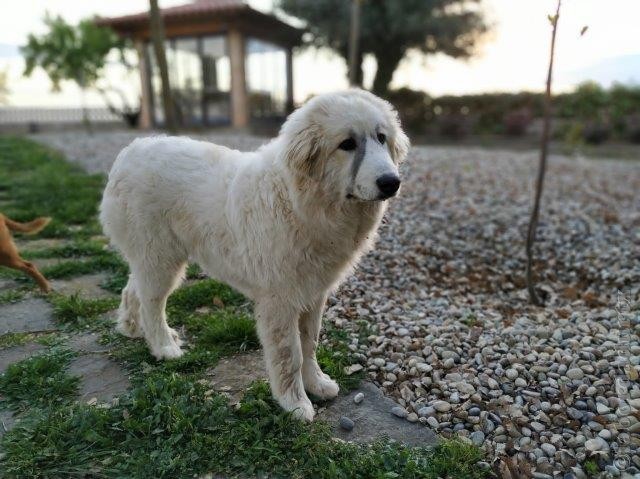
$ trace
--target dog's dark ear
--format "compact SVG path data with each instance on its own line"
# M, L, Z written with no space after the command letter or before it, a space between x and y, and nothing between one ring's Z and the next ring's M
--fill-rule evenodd
M321 134L319 127L314 124L309 124L295 133L286 147L285 154L285 160L288 167L294 172L306 177L311 178L317 177L321 171Z

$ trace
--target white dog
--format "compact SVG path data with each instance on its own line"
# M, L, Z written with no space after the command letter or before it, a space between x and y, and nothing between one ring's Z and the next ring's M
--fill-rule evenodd
M395 195L400 185L398 166L407 154L409 143L390 104L365 91L353 90L341 93L317 96L289 116L278 137L255 152L244 153L213 144L175 137L137 139L120 153L111 170L101 206L101 220L104 230L129 263L131 275L122 295L117 330L130 337L144 336L153 355L158 359L179 357L182 353L178 333L167 325L165 307L168 296L180 284L188 261L196 262L212 277L225 282L255 301L256 326L263 347L273 394L283 408L307 420L312 420L315 412L304 390L324 400L338 395L338 384L320 370L315 354L326 296L350 271L363 253L372 246L377 227L385 210L385 200Z

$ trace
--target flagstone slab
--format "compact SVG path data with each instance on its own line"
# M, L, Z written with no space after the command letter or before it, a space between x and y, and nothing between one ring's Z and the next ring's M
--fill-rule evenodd
M339 396L317 415L317 419L325 420L331 425L334 436L344 440L363 443L369 443L380 439L385 436L400 443L412 446L429 446L437 443L437 436L431 429L419 423L411 423L392 414L391 409L398 405L393 400L384 396L381 390L371 382L363 381L359 388L347 394ZM344 415L353 421L355 427L350 431L346 431L339 426L339 421ZM353 398L358 393L364 393L364 400L358 404L354 403Z
M13 346L8 348L0 349L0 374L7 370L10 364L26 359L46 349L46 346L33 342L21 345Z
M40 298L30 298L19 302L0 305L0 335L10 333L30 332L56 329L53 318L53 308L48 302Z

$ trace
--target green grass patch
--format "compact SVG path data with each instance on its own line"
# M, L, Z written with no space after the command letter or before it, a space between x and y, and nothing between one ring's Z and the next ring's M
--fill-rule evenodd
M474 315L473 314L469 314L464 317L464 318L460 320L460 322L471 328L476 326L481 325L481 321Z
M128 266L123 262L122 262L121 266L116 269L112 270L109 275L100 285L101 288L112 293L116 294L120 294L128 282L129 274Z
M49 300L53 304L54 310L54 317L59 323L68 327L81 329L89 327L98 327L104 325L97 320L99 316L118 307L119 303L119 298L110 298L88 299L83 298L77 293L71 296L57 295L51 295Z
M59 344L60 340L58 332L37 333L29 332L21 332L19 333L7 333L0 336L0 349L5 349L11 347L23 345L30 342L35 342L47 346L51 346Z
M583 464L585 472L587 473L589 477L595 477L601 472L596 460L594 459L588 459Z
M11 268L3 267L5 266L0 266L0 278L18 280L18 281L25 276L24 273L21 272Z
M193 331L197 338L198 346L206 348L211 348L218 347L229 353L236 353L259 348L260 345L255 326L255 322L249 315L225 310L223 310L218 313L210 315L205 318L200 318L197 326L197 332ZM193 319L186 324L191 324L192 332L196 327L192 324L196 322Z
M85 260L72 260L59 263L55 265L42 268L42 272L47 278L54 279L63 279L87 274L91 274L103 271L120 272L127 269L126 265L116 254L101 254L101 255L89 258Z
M394 443L380 442L369 446L335 441L331 437L328 425L321 422L305 424L284 413L271 398L268 385L259 381L247 393L239 408L230 408L223 397L211 393L206 386L175 375L148 378L128 396L121 397L117 405L110 408L100 408L83 404L66 405L33 420L21 423L1 440L5 454L0 463L6 477L57 477L64 476L189 478L211 472L236 477L339 478L477 478L486 477L487 473L475 465L483 456L479 450L462 442L446 441L431 449L405 447Z
M190 312L201 307L215 307L214 300L219 299L225 307L236 307L246 303L246 299L242 295L223 283L210 279L205 279L198 282L181 288L174 292L169 298L167 306L167 310L169 314L173 313L179 315L185 312Z
M22 290L18 290L12 289L14 290L8 290L0 293L0 304L4 304L18 302L22 300L25 296L26 292Z
M328 345L320 343L316 353L318 362L324 372L337 382L342 390L348 391L357 388L364 376L364 370L348 375L346 374L345 369L354 363L351 352L347 346L349 342L348 332L332 327L329 323L325 323L325 334L328 340ZM361 341L365 340L361 337Z
M3 213L17 221L28 221L40 216L52 216L52 222L39 234L46 237L77 236L87 236L99 231L96 215L99 201L105 181L104 175L88 175L79 168L66 162L62 156L32 141L15 137L1 137L0 142L0 156L2 163L0 170L0 188L10 200L3 208Z
M21 256L26 259L53 258L77 258L85 256L102 255L107 251L105 243L93 240L80 240L68 244L34 250L25 250L21 251Z
M7 333L0 336L0 349L3 349L16 346L22 345L27 343L34 339L35 335L32 333L20 332L22 333Z
M186 278L189 279L200 279L203 273L199 265L195 264L189 264L186 271Z
M24 411L32 407L49 407L70 401L75 398L79 382L79 377L72 376L65 372L66 367L75 354L71 351L55 348L48 352L11 364L0 378L0 390L2 394L1 405L16 411Z

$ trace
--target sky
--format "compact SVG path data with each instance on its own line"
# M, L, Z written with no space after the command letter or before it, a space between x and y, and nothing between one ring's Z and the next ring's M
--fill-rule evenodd
M505 91L542 90L546 74L550 31L547 14L554 12L556 0L483 0L484 12L493 29L479 47L476 55L469 61L456 60L440 55L426 57L416 52L409 52L398 68L392 80L392 87L406 86L436 95ZM613 80L640 83L640 30L637 25L640 17L640 0L564 0L557 43L555 90L567 90L587 79L594 79L606 84ZM10 106L80 106L80 93L73 84L65 83L60 93L52 93L47 76L41 70L26 80L22 75L24 65L17 48L25 43L28 33L43 32L42 20L46 11L63 16L68 21L73 23L91 15L110 16L139 12L148 8L148 0L26 0L19 2L0 0L0 71L7 71L10 90L8 100ZM342 89L347 86L345 61L331 51L308 49L296 54L294 62L295 101L300 102L314 94ZM109 81L131 85L129 96L134 100L139 91L137 75L125 74L123 69L113 66L108 69ZM369 86L375 72L375 59L365 58L365 86ZM273 7L273 0L248 0L253 7L269 12ZM89 105L102 105L99 95L89 93L85 99ZM187 0L160 0L161 7L183 4ZM590 26L585 35L580 38L580 31L584 25Z

